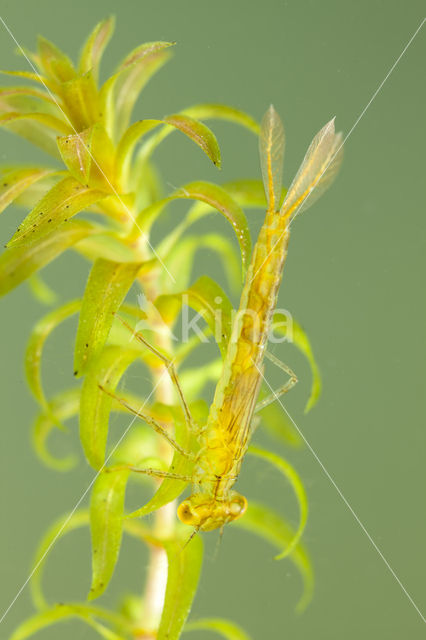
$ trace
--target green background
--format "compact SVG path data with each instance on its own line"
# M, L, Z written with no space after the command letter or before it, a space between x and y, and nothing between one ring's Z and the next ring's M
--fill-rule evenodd
M425 355L425 276L424 155L420 140L424 135L422 75L426 33L422 29L348 139L343 167L333 189L295 223L280 301L307 329L323 373L324 391L319 405L308 415L302 414L309 383L309 369L291 346L277 345L273 351L295 369L301 382L285 404L317 456L418 606L425 607L424 411ZM134 117L160 117L194 103L206 101L230 103L259 118L272 101L284 120L287 136L285 184L291 179L313 134L335 114L337 127L347 134L422 20L421 2L369 1L190 0L34 2L2 0L0 13L18 41L31 50L40 32L74 56L93 24L113 12L117 17L117 32L105 55L104 75L132 48L146 40L177 40L174 58L148 87ZM192 616L226 616L241 624L255 639L387 639L424 637L424 623L309 448L286 452L305 482L310 502L310 517L305 539L315 568L316 586L313 602L301 617L294 610L301 588L300 578L288 561L274 562L270 546L239 530L227 530L218 550L216 534L206 535L206 560ZM23 380L23 350L33 322L45 312L24 284L1 302L1 485L0 608L3 612L27 578L36 543L49 523L72 508L93 476L83 459L73 473L59 474L42 467L31 450L28 430L36 409ZM168 190L192 179L225 180L259 176L256 139L236 126L212 123L222 148L223 168L220 175L183 136L171 136L156 156ZM53 549L46 573L46 589L52 599L84 599L90 581L89 535L81 530ZM269 502L293 521L297 513L285 482L262 464L246 461L238 487L249 496ZM147 560L134 542L127 543L104 603L115 603L124 590L140 590ZM87 266L73 254L65 255L44 272L64 301L80 294ZM70 380L70 349L75 326L71 323L50 342L45 369L50 389L60 388L59 378ZM0 162L9 163L48 159L4 131L0 138ZM32 610L27 587L0 626L2 639ZM26 62L14 56L15 43L0 24L0 68L26 68ZM40 638L93 638L93 632L77 622L40 633ZM0 236L4 245L24 213L11 207L1 218ZM200 259L200 270L214 275L221 272L209 253ZM260 212L248 214L254 231L259 227ZM267 370L269 381L279 384L279 372ZM211 224L232 232L212 218Z

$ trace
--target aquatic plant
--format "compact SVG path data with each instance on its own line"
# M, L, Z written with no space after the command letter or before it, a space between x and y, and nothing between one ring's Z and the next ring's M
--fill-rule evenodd
M0 124L45 150L55 162L50 166L9 166L1 169L0 211L13 203L30 209L0 257L0 292L3 296L25 280L38 300L55 307L37 322L28 342L25 363L27 383L40 408L32 433L35 452L47 466L65 473L76 465L75 457L59 458L48 449L52 431L66 431L65 423L78 416L82 451L95 472L90 488L90 509L79 508L64 515L48 529L36 552L30 590L38 612L15 631L11 640L23 640L45 627L70 618L80 618L106 638L179 638L182 632L207 628L231 639L248 637L236 624L217 618L187 621L200 576L203 552L202 531L213 527L194 520L193 506L186 499L177 516L176 501L194 478L194 460L198 460L202 432L213 403L204 399L206 386L220 378L238 321L225 290L205 273L193 282L191 278L196 251L210 249L223 261L231 292L240 293L251 255L250 235L244 209L278 210L285 195L279 175L283 150L275 138L281 124L274 111L268 111L261 134L258 122L240 110L221 104L199 104L164 118L131 120L138 97L153 74L169 59L171 42L151 42L135 48L104 83L99 84L99 68L103 52L114 30L112 18L97 25L83 47L77 66L51 42L39 37L37 54L26 54L34 70L8 73L12 76L33 83L0 88ZM123 534L135 537L150 550L144 597L126 596L126 603L117 613L86 602L53 604L47 601L42 588L43 569L52 545L77 528L90 526L92 542L92 581L88 598L92 602L106 590L118 559ZM222 185L202 181L190 182L164 197L152 153L169 134L176 130L194 142L218 168L221 162L218 142L205 120L224 119L246 128L249 135L261 136L266 197L261 179L245 179ZM273 508L251 501L215 520L215 527L234 519L232 526L244 528L271 542L282 556L296 564L306 586L297 608L304 609L312 594L312 571L307 553L300 540L307 517L307 501L302 482L291 464L276 454L254 446L248 451L275 466L287 479L295 492L300 512L299 526L294 529ZM81 382L51 397L43 386L41 365L46 341L59 325L78 313L73 377ZM88 260L90 271L82 298L56 306L56 297L38 272L68 249ZM300 437L280 410L264 398L260 403L261 414L249 423L264 428L285 445L300 446ZM304 353L312 368L313 382L307 409L312 407L320 395L320 378L308 338L299 324L276 314L276 329ZM201 234L192 232L191 225L214 212L230 221L239 244L241 262L232 238L212 231ZM190 202L185 215L153 245L152 230L166 208L178 201ZM125 372L137 362L150 374L151 388L144 397L123 386ZM174 340L183 310L189 307L203 318L204 328L184 340ZM115 444L107 443L111 413L134 414ZM125 506L125 490L131 482L142 495L148 481L151 497L131 512ZM191 364L191 355L207 337L217 344L217 354L204 356L203 366ZM259 384L238 392L245 406L256 401ZM311 174L304 199L316 184ZM330 137L327 161L336 147ZM322 181L324 165L315 178ZM135 304L135 287L139 292L139 304Z

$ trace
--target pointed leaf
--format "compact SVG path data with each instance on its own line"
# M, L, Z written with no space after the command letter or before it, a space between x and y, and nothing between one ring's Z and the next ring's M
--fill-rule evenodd
M53 429L57 428L57 424L53 421L52 415L60 422L66 420L71 417L78 414L80 407L80 389L75 388L56 395L49 403L47 413L41 413L37 418L34 423L32 434L32 439L33 445L38 456L47 467L60 471L67 471L74 467L77 461L76 457L72 455L65 457L58 457L51 454L47 448L46 443L49 435Z
M67 303L49 313L38 321L31 334L27 346L25 357L25 370L28 385L34 396L40 405L49 413L49 408L43 390L41 378L41 361L44 345L47 338L56 327L69 317L77 312L80 308L81 304L81 300L75 300Z
M105 590L112 576L119 553L123 530L123 520L125 493L129 472L126 468L119 470L105 470L98 475L92 490L90 513L90 521L92 540L92 583L89 595L89 600L99 597Z
M134 149L139 140L149 132L160 124L166 124L175 129L179 130L195 142L206 154L216 166L220 167L220 150L216 138L211 130L200 122L187 116L176 114L161 120L157 119L152 119L142 120L135 123L128 128L120 140L117 150L117 167L120 177L120 182L125 190L127 188L126 179L130 169Z
M212 131L205 125L199 121L186 115L175 114L169 116L164 119L165 123L181 131L196 142L217 167L221 167L220 149L216 138Z
M311 368L312 380L311 390L309 398L305 407L305 413L309 411L317 402L321 394L322 384L320 371L314 356L308 336L300 325L293 319L289 325L287 316L279 313L275 313L273 321L273 330L287 336L289 341L293 343L305 356Z
M250 640L250 637L238 626L234 623L224 619L216 618L206 618L192 621L192 620L187 623L184 628L184 633L192 631L206 630L211 631L215 631L227 640Z
M8 247L17 246L25 246L28 241L33 245L59 227L66 229L70 225L65 225L72 217L92 204L105 197L105 193L101 191L84 187L72 177L66 177L49 191L23 221L17 231L8 243Z
M38 270L50 262L68 248L74 245L80 240L95 232L94 226L84 221L73 221L58 229L53 233L46 235L37 243L33 243L28 246L19 246L8 249L0 256L0 295L4 295Z
M207 103L192 106L181 111L178 115L185 116L202 121L212 119L216 119L228 121L241 125L253 132L255 135L259 135L259 125L253 118L244 112L230 106L219 104L211 104ZM173 131L167 127L163 127L161 130L144 143L139 155L145 159L149 158L156 147Z
M185 542L183 538L179 538L175 541L166 543L166 547L169 569L163 612L156 640L178 640L186 622L197 588L201 570L203 551L203 545L201 536L197 535L183 548Z
M135 279L143 263L119 263L102 259L98 259L93 266L85 289L77 334L75 350L75 375L80 376L87 368L91 360L95 358L103 347L107 338L114 318L114 314L119 308Z
M21 194L28 188L39 181L52 176L58 175L60 172L56 170L36 167L24 167L7 170L1 175L0 182L0 213Z
M108 430L109 417L112 406L112 398L99 387L101 386L113 392L115 388L127 367L140 356L141 352L136 349L124 348L120 346L108 346L94 362L87 372L81 391L80 414L80 437L82 446L87 459L95 469L100 469L104 464Z
M308 513L308 505L307 498L303 484L300 478L293 467L285 460L279 456L273 453L252 445L248 448L248 453L255 456L263 459L269 462L279 470L287 479L290 483L292 487L298 502L300 516L298 528L289 544L280 554L276 556L276 559L281 559L291 554L299 542L304 530L306 524Z
M115 18L112 16L98 23L91 33L83 48L80 59L79 72L83 74L91 70L96 81L97 79L99 71L99 66L104 50L108 43L113 33L115 24Z
M53 44L43 37L39 36L38 39L38 49L39 59L43 70L47 77L57 82L63 83L75 77L76 73L70 59Z
M109 134L114 140L120 137L128 126L133 108L140 93L153 74L168 60L169 54L165 50L173 44L168 42L154 42L141 45L131 52L122 63L115 74L108 79L101 89L100 93L101 111L103 115L103 121Z
M293 539L295 534L293 529L284 521L280 515L268 507L251 501L243 517L233 522L231 526L235 526L249 531L263 538L280 550L284 547L288 547ZM290 554L289 558L295 565L299 571L302 577L304 585L304 590L296 608L298 612L302 612L309 603L312 597L313 585L313 572L310 559L303 545L299 542Z

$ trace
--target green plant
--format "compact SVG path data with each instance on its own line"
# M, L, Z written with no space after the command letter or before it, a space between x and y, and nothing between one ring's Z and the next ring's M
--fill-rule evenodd
M236 626L220 619L186 622L199 579L203 551L201 533L188 540L192 530L176 521L176 501L188 483L169 474L188 474L188 462L178 449L195 451L196 446L185 422L185 405L181 403L163 353L181 370L180 379L193 417L202 425L209 407L200 397L208 381L217 381L232 320L232 307L224 290L206 274L191 283L191 270L197 249L210 248L225 261L229 287L237 292L241 285L241 271L231 239L212 232L200 236L192 233L190 225L216 210L232 223L240 245L243 272L250 253L250 237L243 209L267 207L261 180L243 180L222 186L200 181L188 183L165 198L161 193L159 176L151 155L167 135L176 129L195 142L217 167L221 165L218 141L203 121L216 118L230 120L258 136L259 126L248 114L224 105L200 104L162 119L130 121L139 94L153 74L168 60L171 43L159 42L145 44L132 51L104 84L98 86L98 71L102 53L113 31L113 19L98 24L85 44L77 67L51 43L40 37L38 51L30 57L38 72L10 72L37 84L0 89L0 124L39 146L62 163L60 167L6 167L1 171L0 210L13 203L32 207L0 257L0 294L5 294L28 278L35 296L50 303L54 295L36 273L68 248L87 258L92 267L82 299L70 301L51 311L36 324L28 344L25 363L28 386L41 408L33 429L34 448L44 463L62 472L72 469L75 459L53 457L47 445L51 430L64 429L64 422L78 415L83 453L96 472L89 511L81 509L53 524L37 550L31 588L37 614L18 628L12 640L23 639L48 625L72 617L81 618L106 638L178 638L183 631L208 628L232 639L248 637ZM117 613L82 602L50 606L43 595L41 580L47 550L64 535L82 526L90 526L92 538L92 583L88 599L93 600L105 591L117 561L123 532L140 540L151 552L145 596L135 604L135 596ZM74 375L84 381L48 399L41 380L41 361L45 342L57 326L77 312L79 316L74 355ZM296 532L271 508L250 502L246 514L233 525L248 529L271 542L279 551L291 544ZM153 467L163 471L166 479L148 475L153 495L144 505L130 513L125 510L125 493L128 481L139 483L142 470ZM194 201L183 218L154 248L150 231L164 209L176 200ZM142 362L151 375L152 391L144 398L127 390L115 391L130 365ZM146 424L127 429L114 447L107 446L110 413L126 411L135 406ZM261 424L286 444L300 445L300 438L273 404L263 411ZM172 338L184 304L204 315L204 331L177 345ZM319 375L308 340L301 327L294 322L292 339L312 365L313 383L309 409L321 393ZM306 606L312 587L312 573L306 549L299 542L288 555L304 576L305 590L299 608ZM201 367L188 364L203 335L215 338L220 353ZM296 487L303 522L306 517L306 502L302 484L289 464L274 454L262 455L280 469ZM134 284L144 294L143 305L134 305L126 298ZM153 585L164 580L165 556L168 561L167 585L164 601ZM150 427L159 423L176 446L174 452L167 439ZM138 518L154 513L151 527ZM216 331L219 315L223 332ZM287 324L281 321L281 331L288 332ZM144 337L157 351L148 348Z

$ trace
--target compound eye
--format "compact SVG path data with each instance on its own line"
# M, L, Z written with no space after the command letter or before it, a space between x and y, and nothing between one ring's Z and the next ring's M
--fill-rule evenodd
M192 525L196 524L197 518L194 514L188 501L184 500L179 506L177 510L177 514L179 519L183 524Z
M230 505L229 511L233 518L237 518L243 515L247 508L247 502L246 498L242 496L239 496L233 500Z

